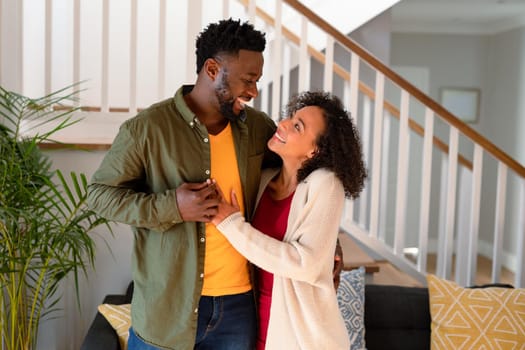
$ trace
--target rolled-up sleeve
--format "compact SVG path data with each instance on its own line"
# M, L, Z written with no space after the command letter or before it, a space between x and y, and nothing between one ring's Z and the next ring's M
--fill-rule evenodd
M177 205L175 189L169 189L159 193L153 193L148 188L145 177L145 159L143 153L144 146L141 139L132 134L130 125L127 121L121 127L110 149L98 169L93 176L89 186L88 201L91 208L105 218L137 227L142 227L162 232L168 229L175 224L181 222L181 218Z

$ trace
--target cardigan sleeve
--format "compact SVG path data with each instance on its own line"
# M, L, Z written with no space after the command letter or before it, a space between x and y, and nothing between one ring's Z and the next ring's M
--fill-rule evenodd
M342 185L332 172L317 170L306 179L306 183L301 183L298 187L293 199L286 233L283 241L276 240L255 229L248 223L244 219L240 213L232 214L220 223L217 227L237 250L254 264L276 275L313 284L317 284L322 278L330 278L334 260L334 253L344 201L344 191Z

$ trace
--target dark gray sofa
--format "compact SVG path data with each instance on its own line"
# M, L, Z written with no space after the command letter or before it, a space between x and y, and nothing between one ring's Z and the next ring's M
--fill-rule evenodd
M365 285L365 341L367 350L423 350L430 349L430 315L427 288L378 285ZM117 335L110 325L101 314L98 312L90 327L81 347L81 350L120 350ZM102 302L113 304L122 304L130 302L133 288L131 283L126 293L121 295L107 295Z

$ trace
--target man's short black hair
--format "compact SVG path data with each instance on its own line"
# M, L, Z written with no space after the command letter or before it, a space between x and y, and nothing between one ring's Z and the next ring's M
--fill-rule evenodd
M208 58L212 58L223 53L233 55L238 55L239 50L247 50L259 52L263 52L266 44L265 34L255 29L250 23L246 22L241 23L241 20L235 20L231 19L222 20L216 23L209 24L199 35L196 40L196 56L197 62L196 70L198 75L205 62Z

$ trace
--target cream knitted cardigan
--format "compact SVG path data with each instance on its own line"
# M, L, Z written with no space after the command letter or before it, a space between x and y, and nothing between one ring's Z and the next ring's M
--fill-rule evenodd
M282 242L274 239L258 231L245 221L241 213L235 213L226 218L217 227L238 251L254 264L274 274L271 308L266 347L267 350L297 349L306 350L311 349L348 350L350 346L348 335L338 305L332 277L335 248L344 201L344 191L341 183L332 172L320 168L311 174L298 185L292 200L287 229ZM277 174L278 169L263 171L257 202L268 183Z

